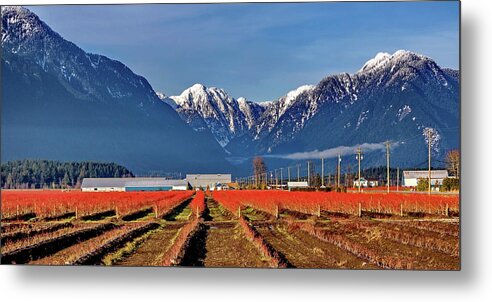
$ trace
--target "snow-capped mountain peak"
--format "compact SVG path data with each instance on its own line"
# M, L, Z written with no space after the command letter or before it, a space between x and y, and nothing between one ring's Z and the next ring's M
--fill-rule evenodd
M291 100L296 98L299 95L304 92L309 91L315 88L315 85L302 85L296 89L288 92L286 96L287 98Z
M52 30L49 26L39 19L39 17L24 7L18 6L1 6L2 24L2 33L1 44L3 49L13 53L27 53L38 52L44 50L52 44L58 44L66 43L60 35ZM32 45L38 43L41 49L37 48L38 45ZM42 45L39 41L43 41Z
M315 87L314 85L302 85L296 89L289 92L287 94L284 98L279 101L283 103L279 114L280 116L284 114L286 110L288 110L299 95L306 92L312 91Z
M240 98L237 98L237 102L240 104L246 104L247 102L246 98L242 97L238 97Z
M363 66L358 72L359 73L374 72L378 70L382 69L390 65L394 66L399 63L408 62L414 60L428 60L429 58L420 54L415 53L407 50L399 50L392 54L384 52L379 53L373 58L367 61Z
M308 93L316 87L312 85L303 85L289 92L284 96L275 101L268 103L265 108L265 112L258 121L258 123L255 127L255 139L259 139L259 137L268 133L274 128L277 123L288 110L296 103L297 99L300 95L304 93Z
M263 102L259 102L255 103L262 107L265 108L269 107L274 101L261 101Z
M219 143L224 146L233 138L242 134L251 128L264 110L265 108L253 102L248 101L244 98L240 98L236 99L232 97L223 89L215 87L207 87L202 84L195 84L186 89L178 96L172 96L163 100L167 102L171 99L175 104L175 109L185 121L197 131L201 131L210 130Z
M122 102L126 100L138 106L141 110L146 111L149 105L158 103L158 99L150 85L145 78L135 74L126 66L120 62L101 55L88 53L73 43L66 40L53 30L37 16L27 9L19 6L2 6L1 10L2 18L2 37L1 44L3 53L2 58L8 61L10 56L18 56L29 61L38 66L45 72L52 74L63 85L70 88L71 92L81 99L91 102L104 102L113 101ZM106 74L103 81L94 81L93 72L100 74ZM137 91L144 94L137 98Z
M27 9L20 6L2 6L1 10L2 18L6 20L2 26L2 44L10 38L18 37L22 40L32 37L41 32L49 30L49 27L43 22L34 14Z
M391 57L392 56L388 53L384 52L379 52L375 57L367 61L359 71L360 72L362 72L370 70L374 68L376 68L386 63Z

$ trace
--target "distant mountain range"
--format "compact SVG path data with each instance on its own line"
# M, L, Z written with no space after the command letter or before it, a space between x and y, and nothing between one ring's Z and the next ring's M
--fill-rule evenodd
M351 157L357 144L364 147L366 166L385 164L384 141L391 141L392 164L404 167L418 167L427 161L426 132L431 130L433 134L432 150L434 159L442 162L446 151L459 146L460 117L459 88L459 71L441 68L431 58L408 51L398 51L393 54L379 53L354 74L346 73L328 76L315 85L304 85L273 101L259 103L232 97L222 89L196 84L176 96L167 96L161 92L155 92L144 78L135 74L123 64L103 56L87 53L61 37L27 9L16 7L2 7L3 90L2 133L2 160L30 158L42 158L62 160L106 160L123 164L136 172L154 170L193 172L231 171L241 176L251 172L251 158L256 155L266 156L270 168L291 164L295 161L333 156L338 153Z
M224 158L226 153L209 132L196 133L184 122L173 109L161 101L145 78L135 74L122 63L100 55L87 53L55 32L30 11L21 7L2 7L2 69L3 99L1 121L1 135L2 161L27 158L65 160L92 160L114 162L124 165L136 173L144 173L148 171L217 172L231 171L232 167Z
M354 147L363 144L368 145L366 164L374 165L385 164L385 155L376 150L384 148L383 142L390 141L392 148L392 163L404 166L421 166L426 161L427 147L426 132L429 128L433 132L432 151L438 163L443 161L447 150L459 147L459 71L439 67L431 58L408 51L400 50L393 54L379 53L354 74L345 73L326 77L316 85L304 85L271 102L257 103L248 102L244 107L239 106L241 98L236 100L219 88L206 88L200 84L195 85L176 97L162 98L180 113L181 117L197 131L201 131L207 127L232 157L248 159L258 153L272 158L298 160L332 155L339 146ZM254 113L245 117L243 107ZM343 156L349 148L344 148Z

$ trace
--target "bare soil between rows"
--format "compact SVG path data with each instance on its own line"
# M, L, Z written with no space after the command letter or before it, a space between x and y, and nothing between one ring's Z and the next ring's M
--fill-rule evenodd
M320 240L306 233L299 230L289 231L284 224L272 224L267 226L263 225L256 227L257 231L279 252L286 258L293 267L304 268L328 268L339 269L343 268L360 269L373 269L378 267L365 260L359 258L335 246Z
M240 226L236 223L217 223L215 224L206 224L202 231L200 232L192 239L181 264L183 266L221 267L251 267L260 268L269 266L267 259L264 258L256 247L245 236Z
M154 232L129 256L116 263L119 266L161 266L162 258L171 246L180 229L181 228L171 228L163 227Z

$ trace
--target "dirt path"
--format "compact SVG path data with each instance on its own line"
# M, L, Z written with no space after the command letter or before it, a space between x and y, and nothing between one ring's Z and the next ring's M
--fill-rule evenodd
M299 268L341 268L364 269L372 269L377 267L360 258L356 257L349 253L338 248L338 247L322 241L304 232L297 230L289 232L285 226L279 225L261 226L256 227L257 231L279 252L283 254L292 265Z
M125 266L159 266L165 253L170 247L174 241L180 229L179 227L164 227L153 232L132 254L118 262L114 265Z
M207 197L206 202L206 209L203 216L205 221L226 221L234 219L234 216L227 210L218 203L212 199Z
M190 207L190 204L192 199L189 199L184 202L178 206L176 207L169 213L163 217L166 221L181 221L179 222L187 221L190 217L192 213L192 211Z
M186 266L225 267L268 267L267 259L264 259L258 249L245 236L242 230L235 221L234 223L215 223L207 224L204 232L203 232L193 239L184 258L182 265Z
M241 215L247 219L249 221L270 221L275 219L273 216L265 212L256 209L251 207L247 207L241 210Z

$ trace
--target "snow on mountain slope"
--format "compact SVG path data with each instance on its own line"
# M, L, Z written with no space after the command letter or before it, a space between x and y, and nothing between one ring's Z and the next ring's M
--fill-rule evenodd
M459 71L441 68L431 58L405 50L399 50L392 54L380 53L365 63L361 69L353 74L346 73L328 76L320 81L317 85L298 89L275 101L269 105L254 127L245 135L233 140L226 147L233 154L244 153L251 154L280 153L319 150L342 145L354 145L366 142L378 142L388 140L395 140L418 136L424 128L433 126L441 136L440 151L444 148L456 148L457 136L448 129L457 129L459 125ZM415 163L414 159L419 158L420 145L413 145L411 149L407 144L408 153L400 157L408 164ZM446 130L448 137L443 137ZM423 140L418 144L424 144Z
M406 95L417 89L433 108L445 108L452 115L457 113L458 108L447 108L449 104L435 91L439 90L444 95L449 95L452 99L457 98L456 85L460 72L448 69L441 69L430 57L404 50L399 50L392 54L382 52L366 62L361 69L353 74L345 73L328 76L315 85L303 85L274 101L259 103L249 102L242 98L234 99L221 89L215 88L207 88L199 84L193 86L178 96L162 99L166 101L173 100L181 117L197 131L209 128L219 143L236 153L249 148L251 153L272 152L276 147L294 141L320 111L330 111L330 117L347 114L354 115L342 125L344 130L361 132L371 121L371 117L380 114L381 118L392 110L399 110L394 113L394 120L388 121L390 126L394 126L410 118L417 127L424 127L415 112L416 105L410 106L411 102L393 107L391 103L381 112L373 112L363 104L369 99L374 99L378 94L393 95L397 100L399 94ZM354 112L350 111L357 107L364 108ZM325 131L336 131L333 129L325 129ZM316 130L322 131L323 125Z
M235 99L227 94L223 89L212 87L208 88L201 84L196 84L191 87L183 91L182 95L166 97L162 94L158 95L162 100L172 106L179 113L181 117L197 131L204 131L206 126L210 130L223 147L227 145L231 139L243 135L254 127L254 131L258 136L262 133L268 133L275 125L278 120L294 103L297 97L302 94L313 90L316 87L312 85L303 85L289 92L284 96L277 100L258 103L249 101L242 97ZM313 103L314 108L317 104Z
M92 102L108 103L110 99L126 102L132 102L142 110L150 113L151 106L159 101L152 88L145 78L135 74L126 66L120 62L101 55L87 53L73 43L66 40L53 30L36 15L25 8L18 6L2 6L1 12L2 16L2 33L1 44L6 58L11 55L27 57L42 68L45 72L55 75L59 81L63 85L79 98ZM95 73L99 75L96 81Z
M226 154L210 133L200 134L192 130L172 108L160 101L158 96L145 78L136 74L121 62L101 55L87 53L75 44L66 40L52 29L35 14L25 8L17 6L2 6L1 68L2 74L1 147L2 161L30 158L48 158L67 161L89 160L98 161L113 161L124 165L136 172L145 173L150 170L199 172L222 170L226 171L231 168L224 158ZM202 159L205 154L207 162Z
M171 96L168 98L160 98L167 103L173 100L175 110L179 113L181 117L197 131L202 131L208 128L212 133L221 146L225 146L233 138L243 134L250 129L255 124L257 119L264 111L264 107L256 103L248 101L243 98L236 99L230 96L222 89L214 87L208 88L201 84L196 84L185 90L178 96Z
M258 120L255 126L254 131L254 139L257 140L262 136L270 132L282 116L292 107L296 100L298 96L311 91L316 87L312 85L303 85L294 90L290 91L284 96L275 101L268 104L265 111L262 115Z

